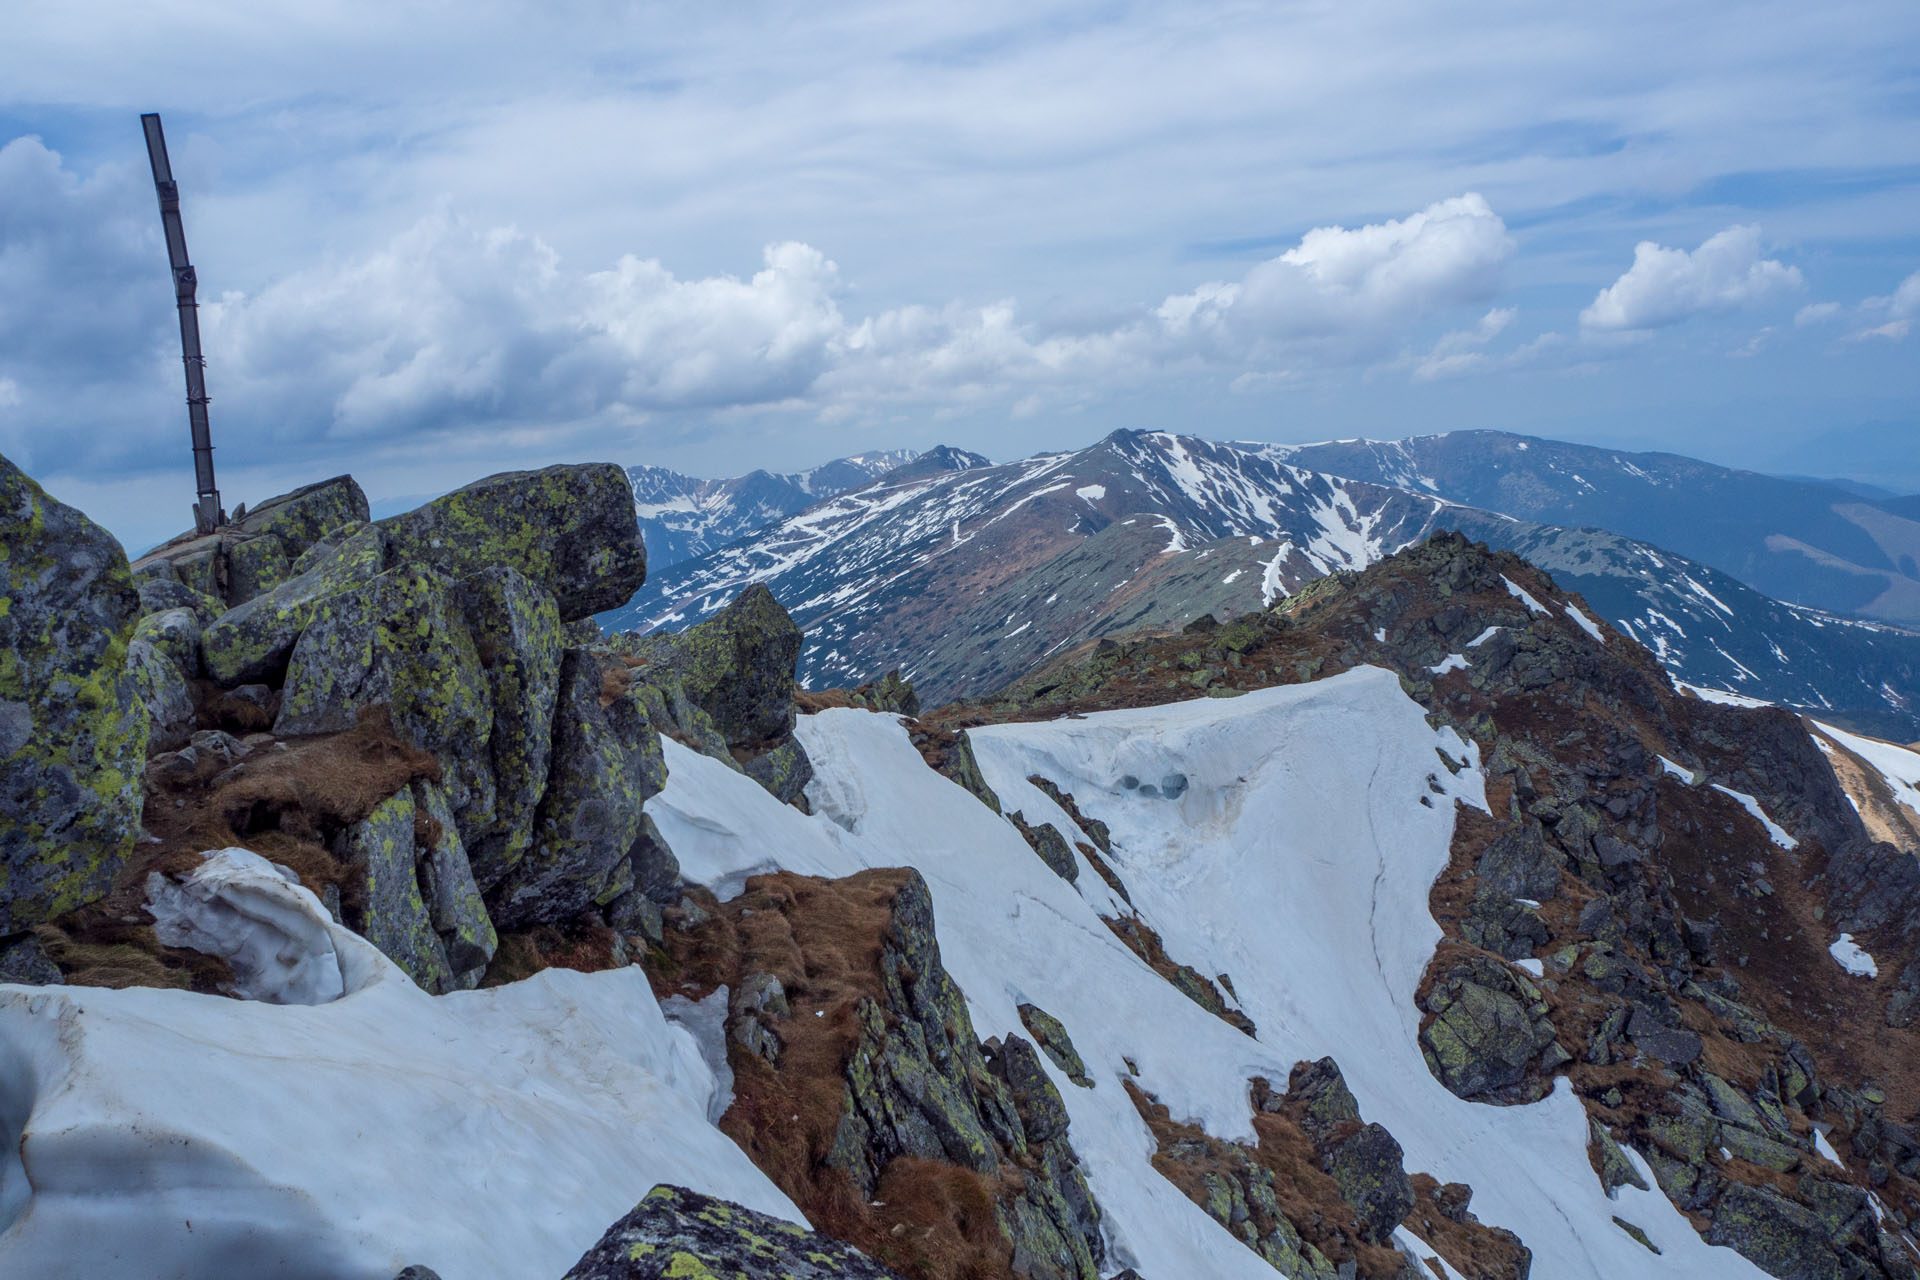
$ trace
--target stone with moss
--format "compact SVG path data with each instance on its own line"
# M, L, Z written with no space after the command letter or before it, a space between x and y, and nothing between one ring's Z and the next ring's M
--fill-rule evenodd
M620 679L625 670L618 660L597 650L571 647L563 654L556 706L550 779L536 815L529 850L488 894L493 916L499 927L510 929L571 918L600 897L626 863L644 829L642 805L665 785L665 765L659 739L638 690Z
M175 751L187 742L195 726L196 708L188 677L170 651L169 637L152 624L166 618L183 617L190 620L192 615L186 610L174 610L142 619L127 649L127 666L149 721L149 752Z
M367 526L319 556L302 572L219 616L203 631L203 654L208 676L226 686L263 681L272 683L281 676L297 642L312 620L332 610L335 603L353 595L387 569L386 537L377 527Z
M1851 1280L1867 1273L1857 1260L1831 1242L1817 1213L1783 1196L1771 1187L1755 1187L1734 1183L1728 1185L1715 1206L1706 1237L1709 1244L1731 1247L1770 1275L1806 1280Z
M475 647L490 703L491 725L485 746L495 793L492 815L484 822L470 822L463 828L474 873L482 889L489 889L522 857L531 842L534 818L547 786L550 768L554 710L565 640L563 624L552 596L517 570L503 565L483 570L458 582L454 598Z
M815 1233L805 1227L680 1187L657 1185L634 1210L613 1225L561 1280L899 1280L896 1274L843 1243Z
M1028 1003L1019 1005L1018 1011L1024 1025L1040 1047L1054 1063L1075 1085L1086 1088L1094 1087L1082 1059L1075 1048L1063 1024L1038 1006Z
M455 980L444 946L434 930L429 909L416 872L416 809L411 790L404 788L377 805L367 818L348 829L344 842L349 863L361 869L355 908L348 912L347 923L378 948L423 989L436 994L450 990Z
M356 591L337 598L307 625L292 653L274 732L285 735L337 732L352 728L364 708L385 703L397 736L441 759L447 795L462 832L485 830L495 814L495 786L489 750L493 713L477 649L452 596L452 583L433 570L409 563L374 577Z
M795 673L803 639L801 631L764 585L754 584L709 620L677 633L621 637L622 651L643 661L640 679L653 679L655 670L676 676L687 699L707 713L725 740L735 746L784 738L793 728Z
M1650 1189L1646 1181L1598 1119L1590 1120L1590 1143L1593 1159L1597 1166L1603 1188L1610 1199L1616 1198L1618 1189L1623 1186L1632 1186L1643 1191Z
M216 597L200 592L180 581L172 572L170 565L162 563L134 576L139 597L141 614L149 615L183 607L192 613L198 626L203 628L225 611L225 605Z
M744 767L744 771L783 804L804 803L805 788L815 775L812 762L797 739L789 738L773 749L749 760Z
M554 597L563 620L569 622L624 605L646 580L646 557L634 509L631 486L623 470L611 464L559 465L536 471L502 473L482 479L406 513L380 521L399 559L430 563L456 579L499 566L510 566Z
M437 831L432 845L419 851L418 869L432 927L440 939L458 987L474 986L498 947L498 936L487 912L452 811L442 786L429 780L417 780L412 784L416 812L426 816Z
M1488 958L1474 956L1453 967L1436 982L1427 999L1429 1009L1437 1014L1419 1034L1428 1065L1440 1082L1461 1098L1503 1102L1530 1101L1543 1090L1531 1071L1556 1037L1537 990L1515 971Z
M1323 1165L1338 1188L1343 1201L1353 1209L1363 1237L1375 1243L1387 1243L1416 1202L1410 1179L1404 1168L1402 1147L1385 1127L1370 1122L1344 1138L1335 1139L1323 1152Z
M112 536L75 509L54 500L8 460L0 457L0 699L0 936L51 919L104 896L139 835L142 769L149 737L149 718L127 659L141 603L124 552Z

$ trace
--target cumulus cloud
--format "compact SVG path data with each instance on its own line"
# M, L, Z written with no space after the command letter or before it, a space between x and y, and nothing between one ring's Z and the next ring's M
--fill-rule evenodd
M1699 314L1732 310L1756 304L1803 285L1800 271L1775 259L1763 258L1759 227L1739 224L1713 235L1694 251L1664 247L1647 240L1636 245L1634 264L1611 285L1602 289L1580 316L1582 329L1600 333L1648 330L1677 324Z
M1037 389L1068 396L1179 365L1237 370L1299 354L1363 361L1379 355L1422 319L1494 293L1512 245L1502 221L1478 194L1439 202L1403 219L1355 228L1321 227L1235 281L1207 282L1101 330L1048 333L1023 320L1013 300L897 307L854 318L843 309L850 293L834 260L797 241L770 245L754 274L681 278L658 260L629 255L603 270L579 272L538 237L512 227L483 227L444 211L423 218L374 253L296 271L253 293L230 292L202 307L216 395L259 436L295 451L361 441L562 429L568 424L635 422L654 416L783 406L841 416L864 405L919 401L935 406L997 396L1033 411ZM1480 323L1481 343L1495 335L1512 312L1495 311Z
M1354 228L1322 227L1309 231L1297 246L1254 267L1240 283L1208 283L1191 293L1168 298L1155 312L1168 340L1204 342L1243 353L1258 353L1289 342L1331 340L1369 348L1404 331L1409 322L1449 307L1485 301L1498 291L1502 267L1514 248L1504 223L1480 194L1472 193L1435 203L1403 219Z

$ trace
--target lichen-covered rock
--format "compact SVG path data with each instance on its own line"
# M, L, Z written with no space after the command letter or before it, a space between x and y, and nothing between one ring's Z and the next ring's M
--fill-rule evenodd
M177 610L161 615L150 615L136 632L127 649L127 667L149 722L149 751L175 750L186 742L193 731L196 709L188 679L171 655L161 649L145 625L157 618L177 615L191 617L185 610Z
M653 1189L633 1211L612 1226L561 1280L806 1280L898 1280L897 1276L849 1246L791 1223L683 1188L663 1185Z
M279 539L268 536L230 540L227 545L227 572L226 597L229 603L238 605L263 593L289 578L291 561Z
M416 870L415 807L411 790L402 789L376 807L368 817L348 830L345 842L349 860L361 868L360 908L349 915L348 924L389 957L422 988L437 995L451 988L454 976L444 948L434 928Z
M677 677L687 699L707 713L728 744L737 745L763 742L786 736L793 726L795 714L793 697L795 673L803 638L801 631L764 585L754 584L712 618L682 632L622 637L622 650L646 662L639 678L652 680L654 668Z
M1104 1253L1098 1211L1068 1141L1066 1111L1030 1043L1011 1036L989 1061L974 1037L965 997L941 965L929 890L916 871L897 890L881 955L883 998L863 997L855 1007L861 1034L848 1063L845 1108L825 1163L844 1172L869 1199L887 1165L902 1156L953 1164L990 1178L1016 1162L1026 1171L1014 1194L1003 1195L995 1206L1000 1229L1014 1248L1013 1270L1037 1280L1097 1280Z
M536 815L531 847L490 893L493 918L502 928L520 928L535 922L568 919L601 896L625 865L643 829L642 805L665 784L665 766L659 740L636 689L608 680L602 657L591 649L571 648L563 656L556 708L550 781Z
M342 475L301 487L264 501L233 522L231 532L242 537L271 537L290 564L324 537L345 526L365 523L369 518L369 506L364 493L350 475Z
M1006 815L1036 854L1054 873L1070 883L1076 882L1079 868L1078 863L1065 839L1051 824L1029 825L1020 811Z
M369 525L320 556L302 572L219 616L202 633L203 656L208 675L223 686L277 679L309 623L385 571L387 546L383 532Z
M469 822L466 831L469 856L482 889L490 888L523 855L531 840L534 817L548 782L555 705L565 633L554 598L511 566L496 566L462 579L454 594L485 675L492 717L487 749L495 796L491 817L483 823Z
M773 749L749 760L744 767L745 773L763 786L767 791L784 804L791 804L802 800L807 785L815 775L812 764L798 740L790 738Z
M142 615L149 615L183 607L192 613L198 626L203 628L226 610L218 598L198 591L181 582L173 573L171 565L163 561L149 566L148 571L137 574L135 579Z
M24 985L58 985L64 983L61 971L47 954L39 939L33 933L24 933L0 939L0 983L11 983Z
M1093 1083L1063 1024L1039 1007L1031 1004L1022 1004L1017 1008L1022 1021L1039 1046L1073 1083L1083 1088L1093 1088Z
M498 938L473 875L453 813L441 785L421 779L412 783L416 812L425 814L439 833L431 847L420 851L419 873L432 927L439 937L458 986L473 987L498 948Z
M1556 896L1566 854L1547 841L1538 821L1508 826L1489 845L1479 858L1475 872L1482 892L1493 892L1510 899L1526 899L1544 902Z
M309 622L292 653L274 732L287 735L345 731L355 725L362 708L386 703L397 736L441 759L448 799L463 832L486 829L493 817L496 796L488 744L494 717L477 649L452 598L452 584L438 573L418 565L403 565L373 578L358 590L338 598Z
M571 622L624 604L645 581L646 556L634 510L632 490L624 471L611 464L552 466L539 471L503 473L488 477L410 511L379 522L392 541L396 558L432 564L456 579L501 565L513 568L554 597L563 620Z
M0 716L0 935L43 922L101 897L131 851L140 828L141 780L150 722L127 659L140 604L125 555L113 537L76 510L54 500L8 460L0 458Z
M1528 1087L1529 1070L1555 1042L1554 1028L1546 1016L1547 1006L1534 986L1509 967L1475 955L1449 969L1431 988L1426 1001L1428 1010L1436 1015L1420 1033L1428 1068L1451 1091L1461 1097L1506 1102L1531 1100L1538 1090Z
M1402 1147L1386 1128L1376 1123L1368 1123L1347 1137L1334 1139L1323 1156L1324 1166L1340 1190L1341 1197L1354 1211L1364 1237L1376 1243L1387 1243L1416 1202L1410 1179L1404 1168Z
M1752 1187L1736 1183L1728 1186L1715 1206L1706 1237L1710 1244L1730 1247L1773 1276L1788 1280L1853 1280L1867 1273L1856 1260L1833 1248L1818 1216L1811 1210L1790 1200L1770 1187Z

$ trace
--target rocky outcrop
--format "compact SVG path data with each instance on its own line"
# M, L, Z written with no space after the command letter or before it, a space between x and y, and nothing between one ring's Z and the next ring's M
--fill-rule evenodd
M631 487L623 471L612 464L554 466L538 471L504 473L488 477L412 510L379 522L397 561L430 564L455 579L504 566L515 570L553 595L563 621L571 622L624 604L646 579L646 557L635 515Z
M928 886L911 870L873 870L835 881L783 874L753 877L735 900L675 906L663 949L648 956L656 991L693 997L724 985L729 989L727 1033L735 1102L719 1123L814 1221L911 1278L1024 1275L1040 1280L1095 1280L1104 1259L1099 1213L1073 1150L1067 1113L1043 1052L1019 1034L978 1042L963 994L941 964ZM1071 1045L1055 1023L1054 1048Z
M279 682L295 646L310 622L326 613L335 601L348 598L387 568L387 539L377 527L368 526L300 563L299 573L220 615L203 632L203 654L208 675L220 684L230 686L258 681Z
M842 1243L786 1221L683 1188L663 1185L652 1190L638 1207L611 1227L562 1280L667 1280L671 1278L728 1277L732 1280L899 1280L895 1274Z
M642 804L665 784L665 767L659 742L639 691L625 678L626 668L617 660L588 649L567 649L561 663L550 778L535 819L531 843L525 856L511 866L490 894L496 924L506 928L571 917L592 903L610 903L633 888L633 873L628 858L643 830Z
M1365 1123L1336 1063L1324 1059L1295 1066L1286 1093L1276 1092L1264 1078L1250 1081L1256 1143L1225 1142L1194 1125L1174 1121L1165 1107L1128 1080L1127 1089L1157 1142L1153 1166L1225 1228L1283 1275L1309 1280L1364 1277L1368 1280L1416 1280L1430 1272L1393 1243L1394 1232L1413 1215L1421 1221L1422 1241L1460 1272L1497 1280L1528 1280L1532 1255L1512 1233L1480 1224L1465 1208L1472 1191L1464 1186L1441 1187L1430 1177L1409 1178L1397 1142L1381 1125Z
M0 602L0 938L62 914L104 896L138 837L141 803L140 774L148 742L149 719L128 654L141 604L124 554L115 539L76 510L53 499L12 463L0 457L0 571L6 575Z
M346 526L365 523L369 516L367 498L350 476L338 476L271 498L248 512L244 504L236 508L228 524L213 534L184 533L141 558L134 568L140 576L177 582L234 607L265 593L299 571L295 565L316 543Z
M622 637L622 652L640 660L641 679L655 679L655 672L676 676L686 699L706 713L730 745L775 740L790 733L794 719L794 675L803 637L798 627L763 585L751 586L713 617L682 632Z
M1068 1142L1065 1108L1028 1042L1016 1036L983 1047L975 1041L964 997L940 964L930 896L918 873L909 873L895 897L881 953L882 994L859 1003L860 1038L847 1067L848 1086L841 1122L826 1163L844 1172L869 1199L889 1163L905 1157L958 1165L984 1177L996 1175L1005 1164L1028 1172L1024 1189L998 1203L1001 1229L1014 1247L1013 1270L1041 1280L1096 1280L1103 1255L1097 1210Z

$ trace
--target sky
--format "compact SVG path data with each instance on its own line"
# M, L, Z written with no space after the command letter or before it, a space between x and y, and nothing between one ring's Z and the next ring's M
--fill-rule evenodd
M437 492L501 469L590 460L662 464L703 476L795 467L870 448L956 444L1000 459L1082 445L1123 426L1282 442L1490 427L1920 490L1920 13L1911 0L1561 5L1532 0L1113 3L838 4L260 0L11 0L0 56L0 452L141 548L187 525L193 486L172 292L137 115L163 113L200 288L219 481L228 506L347 471L377 500Z

